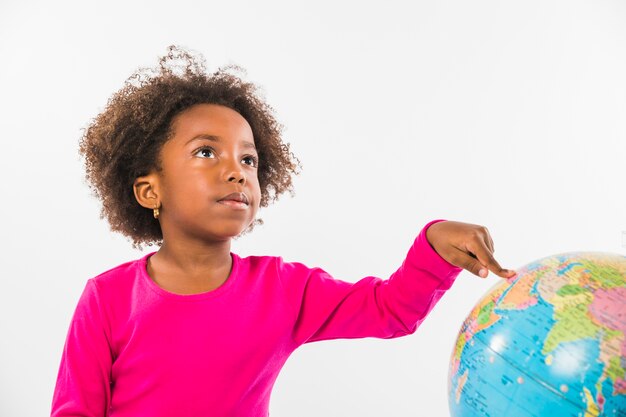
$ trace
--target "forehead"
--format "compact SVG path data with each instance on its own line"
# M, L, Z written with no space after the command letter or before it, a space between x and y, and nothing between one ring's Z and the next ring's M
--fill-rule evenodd
M228 107L214 104L197 104L183 111L174 117L172 124L174 133L174 137L185 141L193 137L200 135L210 135L224 137L232 137L247 141L254 142L252 129L246 119L236 111Z

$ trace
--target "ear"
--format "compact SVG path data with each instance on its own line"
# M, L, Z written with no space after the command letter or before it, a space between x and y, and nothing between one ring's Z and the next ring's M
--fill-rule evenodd
M159 185L159 178L155 172L152 172L147 175L136 178L133 184L133 189L135 197L138 203L145 208L152 209L160 206L161 203L158 189Z

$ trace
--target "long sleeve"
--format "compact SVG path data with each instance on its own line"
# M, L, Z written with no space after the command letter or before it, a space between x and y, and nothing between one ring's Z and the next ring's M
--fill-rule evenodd
M105 417L111 398L110 386L112 359L108 332L104 322L96 284L91 278L87 283L76 307L68 332L62 356L52 403L51 417L72 416Z
M293 338L296 345L329 339L374 337L379 338L391 338L412 334L443 295L451 286L462 269L447 262L432 248L426 237L426 231L431 224L446 220L441 219L432 221L425 225L415 240L401 266L386 280L372 276L367 276L354 283L345 282L334 278L321 268L310 268L298 262L284 262L279 256L277 268L288 298L294 305L294 323Z
M65 343L52 402L51 417L166 417L175 416L268 417L271 390L287 358L300 344L324 339L369 337L392 338L413 332L461 271L441 258L426 240L426 226L414 242L400 268L386 280L369 276L354 284L334 279L320 268L309 268L299 263L285 263L277 256L256 256L240 257L232 252L233 265L230 276L222 286L209 292L185 295L172 293L158 286L147 273L148 253L139 259L123 263L88 280L72 318Z

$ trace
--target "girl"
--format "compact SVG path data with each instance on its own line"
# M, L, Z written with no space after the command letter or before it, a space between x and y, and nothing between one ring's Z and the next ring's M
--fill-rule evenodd
M159 62L160 72L143 80L139 72L132 76L89 126L80 142L80 153L85 157L86 177L103 204L102 213L113 229L131 238L134 246L158 244L159 250L115 267L88 280L73 315L66 340L52 402L52 416L134 417L139 416L267 416L272 386L289 355L303 343L340 338L393 338L412 334L464 268L484 278L489 270L506 279L516 274L500 267L493 257L494 246L486 227L437 219L425 225L410 248L402 265L386 281L370 275L353 284L335 279L321 268L310 268L299 262L286 262L279 256L240 256L230 251L231 240L254 228L256 211L292 188L291 175L296 174L297 160L281 140L281 127L272 116L273 110L257 96L255 87L221 69L208 77L203 62L173 45ZM183 75L173 73L171 62L187 62Z

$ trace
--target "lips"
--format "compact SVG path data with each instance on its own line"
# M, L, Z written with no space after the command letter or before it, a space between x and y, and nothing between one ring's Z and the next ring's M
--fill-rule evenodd
M228 200L235 201L243 203L247 205L249 204L249 200L245 194L240 192L235 192L237 193L232 193L223 197L219 200L217 201L226 201Z

